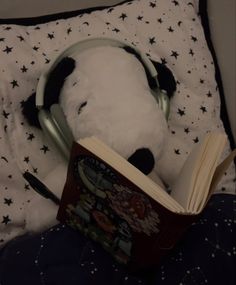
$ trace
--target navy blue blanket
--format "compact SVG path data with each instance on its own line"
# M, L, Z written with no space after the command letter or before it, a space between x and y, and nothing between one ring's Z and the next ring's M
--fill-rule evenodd
M219 284L230 285L236 284L235 274L236 268L236 237L235 230L236 196L219 194L213 196L198 221L192 225L182 239L177 245L155 270L137 275L129 273L125 268L117 264L99 245L84 237L79 233L63 225L58 225L38 235L26 235L12 241L0 250L0 285L7 285L23 284L46 285L102 284L113 285L149 284L188 285Z

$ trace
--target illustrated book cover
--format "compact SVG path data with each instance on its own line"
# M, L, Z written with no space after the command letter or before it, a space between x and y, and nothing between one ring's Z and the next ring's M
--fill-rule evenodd
M68 169L67 176L57 217L58 220L80 231L85 235L101 244L117 261L128 266L133 269L149 268L159 263L161 259L178 241L186 230L199 215L204 208L214 189L236 154L234 150L219 166L218 164L226 142L225 135L218 133L211 133L206 135L202 142L194 149L187 159L176 182L172 187L171 195L101 141L94 137L86 138L74 143L72 149Z

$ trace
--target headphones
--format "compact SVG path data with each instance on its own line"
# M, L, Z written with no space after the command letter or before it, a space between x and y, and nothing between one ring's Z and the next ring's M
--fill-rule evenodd
M44 106L44 94L45 88L49 74L64 57L72 56L90 48L108 46L124 48L128 52L134 53L143 65L147 76L152 83L150 88L152 94L155 98L161 110L164 112L166 119L168 119L169 113L169 98L165 90L160 90L157 75L156 69L150 59L146 55L136 48L120 40L101 37L103 38L91 38L79 41L66 49L53 60L50 63L49 67L45 72L41 74L36 91L36 107L39 109L38 116L41 127L46 134L55 144L66 159L69 160L71 148L74 140L73 135L68 125L64 114L59 104L52 104L49 111Z

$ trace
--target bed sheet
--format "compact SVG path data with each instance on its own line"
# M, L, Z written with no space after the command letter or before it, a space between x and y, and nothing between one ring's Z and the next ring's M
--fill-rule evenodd
M22 284L32 284L37 285L54 284L63 285L68 284L72 285L77 284L131 285L143 284L148 285L201 285L205 284L212 285L220 284L231 285L235 284L236 278L235 268L236 250L235 211L236 202L235 195L223 194L218 194L213 196L207 207L201 215L200 219L190 227L184 237L158 267L145 272L130 272L125 268L116 263L99 245L89 240L79 233L64 225L57 225L38 235L33 236L27 235L12 241L0 251L0 283L9 285Z
M61 158L42 132L29 126L21 112L22 104L31 93L35 91L40 74L50 61L53 53L61 50L83 38L94 36L106 36L124 40L138 47L152 59L166 65L173 72L177 85L176 93L171 102L168 139L160 162L157 171L166 181L174 181L191 149L199 142L205 133L216 130L225 131L220 116L220 100L218 87L215 78L215 68L211 53L207 45L199 13L199 1L169 1L165 0L153 1L135 0L125 2L114 7L82 13L70 18L50 21L44 23L28 25L12 24L0 24L0 55L1 59L0 76L0 172L0 241L2 245L13 238L30 230L28 220L37 207L39 217L42 204L33 205L35 194L22 177L22 173L27 170L33 173L42 180L54 170L56 166L62 162ZM235 194L235 169L232 165L223 178L215 193L222 193ZM229 142L223 156L229 153L230 149ZM42 230L40 223L36 225L36 230Z

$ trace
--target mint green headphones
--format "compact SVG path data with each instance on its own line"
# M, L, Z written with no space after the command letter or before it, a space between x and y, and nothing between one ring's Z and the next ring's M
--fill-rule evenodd
M51 106L49 111L44 108L44 91L48 76L58 63L64 58L70 56L73 58L73 55L78 54L87 49L96 47L107 46L126 48L130 48L135 51L135 53L139 55L139 58L145 69L156 85L154 89L151 89L151 92L155 98L161 110L164 112L166 119L168 119L169 113L169 98L164 90L160 90L157 75L156 69L152 63L146 55L136 48L120 40L100 37L102 38L91 38L79 41L66 49L52 60L48 68L40 77L36 92L36 105L39 110L38 116L40 124L43 130L56 145L67 160L69 159L71 146L74 140L72 133L68 125L64 114L59 104L54 104Z

